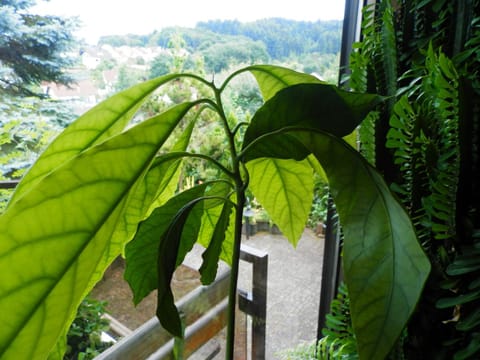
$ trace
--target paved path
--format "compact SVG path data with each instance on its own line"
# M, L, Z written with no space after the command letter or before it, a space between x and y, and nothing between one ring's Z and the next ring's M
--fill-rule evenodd
M267 295L267 321L266 360L279 359L279 351L294 347L303 342L311 342L316 336L322 266L323 246L323 238L316 237L311 230L306 230L303 235L296 249L281 235L273 235L269 233L258 233L254 236L243 240L245 244L268 253L269 257ZM242 262L240 268L239 287L248 289L251 279L250 266ZM223 359L223 351L214 359Z
M274 359L279 357L275 355L278 351L293 347L302 342L311 341L316 338L321 277L322 271L323 239L316 236L307 229L295 249L282 235L260 234L255 236L246 241L245 244L267 252L269 256L267 295L267 326L266 359ZM241 275L240 284L246 281Z

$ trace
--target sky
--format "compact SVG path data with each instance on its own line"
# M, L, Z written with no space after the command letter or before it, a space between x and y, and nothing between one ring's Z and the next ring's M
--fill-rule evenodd
M140 34L147 34L164 27L176 25L188 27L194 27L198 21L234 19L244 22L271 17L281 17L289 19L311 21L322 20L343 19L345 0L234 0L140 0L128 1L122 0L37 0L37 5L30 11L33 13L66 16L78 16L83 24L77 35L91 43L95 43L101 35L121 35L129 33Z

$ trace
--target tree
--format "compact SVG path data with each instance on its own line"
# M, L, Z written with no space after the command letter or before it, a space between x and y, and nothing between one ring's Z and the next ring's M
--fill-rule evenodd
M166 74L169 73L173 65L173 60L174 60L172 55L168 53L162 53L155 57L150 66L149 74L149 78L153 78L161 76Z
M205 59L205 65L207 72L216 73L226 70L232 65L244 64L265 63L269 61L269 56L262 42L256 41L243 37L230 37L225 40L214 44L206 48L201 52Z
M115 84L115 91L120 91L130 87L141 80L144 76L144 72L140 70L130 67L126 65L120 65L118 72L118 78Z
M64 70L74 63L74 58L66 55L67 51L72 49L73 44L73 32L77 26L77 20L73 18L65 18L54 16L42 16L28 13L29 8L35 4L35 0L3 0L0 6L0 53L0 92L27 95L32 95L36 92L31 89L31 85L37 85L42 81L53 81L59 83L68 83L73 80Z
M67 84L71 79L63 70L74 63L74 58L65 55L73 44L72 32L76 27L77 20L50 16L31 15L28 10L35 4L35 0L1 0L0 8L0 126L2 130L0 134L0 179L17 179L35 161L37 154L43 150L53 135L61 131L75 116L68 105L53 101L42 101L40 92L33 87L44 80ZM0 195L0 209L6 202L9 190L1 190Z

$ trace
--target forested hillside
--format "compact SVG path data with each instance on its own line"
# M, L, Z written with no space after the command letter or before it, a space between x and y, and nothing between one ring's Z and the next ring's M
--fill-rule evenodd
M145 35L105 36L100 39L100 44L108 44L114 46L155 46L168 47L173 34L179 34L185 42L187 49L192 52L203 51L215 44L224 43L238 43L240 38L243 45L263 44L268 55L273 60L281 60L293 55L299 55L308 53L329 54L335 54L339 52L341 39L342 20L308 22L290 20L279 18L270 18L244 23L234 20L214 20L198 23L195 28L188 28L170 27Z
M297 55L314 52L322 54L336 54L340 50L342 21L318 21L314 22L296 21L279 18L272 18L260 20L254 22L244 23L234 20L218 20L205 22L201 22L197 25L197 29L202 29L209 30L217 34L238 35L243 35L255 41L262 41L266 46L268 52L272 59L281 59L289 56L293 54Z

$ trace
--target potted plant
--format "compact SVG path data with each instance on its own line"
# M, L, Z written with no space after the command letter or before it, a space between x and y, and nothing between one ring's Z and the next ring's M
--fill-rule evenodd
M368 111L382 99L373 95L347 92L307 75L276 66L254 65L235 71L220 86L195 74L171 74L142 83L113 96L80 117L52 142L19 184L0 220L0 307L2 314L0 333L0 358L5 359L29 359L60 358L65 334L82 299L100 278L108 265L122 252L126 257L126 277L133 291L135 304L154 289L159 293L157 315L162 325L175 336L182 335L181 323L170 288L172 274L196 241L205 246L200 272L202 282L208 284L214 280L219 258L231 263L231 276L226 357L232 359L236 290L243 214L247 187L294 246L301 236L310 211L313 194L313 173L324 170L342 222L345 237L344 258L345 279L349 290L352 319L361 358L381 359L394 344L413 310L429 271L429 263L417 240L410 219L392 195L379 174L342 138L353 131ZM249 122L237 122L226 114L221 95L232 79L244 73L251 73L257 81L265 101ZM142 104L158 88L170 82L187 79L209 90L211 95L185 101L143 121L131 121ZM220 161L206 154L189 152L188 144L198 119L206 111L213 114L222 127L226 145ZM204 161L219 170L219 176L177 193L183 160ZM165 145L171 136L174 140L166 152Z

